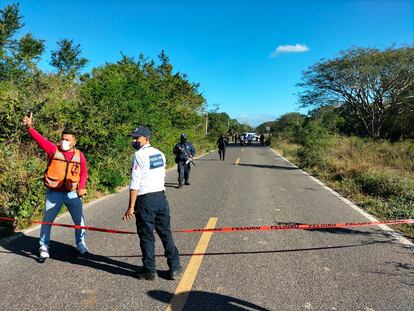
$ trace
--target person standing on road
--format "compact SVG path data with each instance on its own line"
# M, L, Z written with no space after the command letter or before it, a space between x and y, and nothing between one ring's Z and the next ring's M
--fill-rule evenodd
M240 137L240 145L242 148L245 144L245 134L242 134Z
M61 209L62 205L66 205L75 225L83 226L85 225L83 213L83 209L81 197L87 193L85 189L88 176L87 166L85 157L82 152L75 148L76 142L76 135L74 131L67 129L63 130L60 144L56 145L45 138L33 128L33 114L31 113L30 117L25 116L22 121L31 136L48 156L48 166L44 176L44 184L47 188L43 222L53 222ZM45 259L49 257L49 246L51 230L51 225L42 225L40 231L39 250L40 258ZM85 242L85 229L75 229L76 250L81 254L87 253L88 249Z
M195 155L196 151L192 143L187 141L187 137L183 132L180 137L180 142L175 145L173 152L175 155L175 162L177 163L178 179L178 183L179 183L178 187L181 188L183 184L183 181L185 181L185 185L190 185L189 179L190 173L190 160L192 160Z
M216 144L218 147L219 148L218 151L220 159L224 161L225 160L225 156L226 150L227 140L224 134L222 134L218 139L216 143Z
M139 237L142 256L143 268L141 272L137 271L136 275L138 279L154 280L157 276L154 248L155 248L154 228L162 242L169 267L169 277L173 280L177 278L182 270L180 263L178 250L175 245L171 231L169 205L165 193L165 170L166 160L164 154L159 150L150 145L151 132L147 127L139 126L134 132L130 134L133 138L133 147L137 150L134 154L130 185L129 205L122 219L127 220L131 219L135 213L137 232Z
M264 134L261 134L260 137L260 141L261 145L265 145L264 144L265 137Z

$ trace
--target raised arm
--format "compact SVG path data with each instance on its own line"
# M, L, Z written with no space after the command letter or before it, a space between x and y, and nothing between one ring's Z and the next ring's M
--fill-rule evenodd
M22 120L28 131L28 132L37 143L42 150L44 151L51 157L53 156L57 148L57 146L48 140L39 133L33 128L33 112L32 114L31 112L30 117L25 116Z

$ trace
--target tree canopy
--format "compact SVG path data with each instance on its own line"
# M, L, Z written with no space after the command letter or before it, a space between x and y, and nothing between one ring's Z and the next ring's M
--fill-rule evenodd
M298 85L305 89L299 94L302 107L317 106L331 106L339 108L360 122L369 136L376 138L381 137L384 124L402 115L405 111L413 109L409 101L407 101L414 87L414 48L409 47L391 48L382 51L370 48L355 48L341 52L339 57L331 60L323 60L315 64L304 72L302 80Z

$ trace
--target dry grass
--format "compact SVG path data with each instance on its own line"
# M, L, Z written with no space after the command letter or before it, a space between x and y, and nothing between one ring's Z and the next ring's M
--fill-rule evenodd
M361 173L374 172L381 172L391 175L402 176L414 180L414 142L410 141L391 143L387 141L379 141L365 140L354 137L335 137L332 147L330 150L330 155L327 161L332 171L345 177L350 177L360 175Z
M325 159L326 166L321 167L317 165L304 169L311 173L316 175L328 185L366 210L380 219L403 218L414 218L414 141L408 141L393 143L386 141L376 141L354 137L331 136ZM300 163L297 152L301 146L283 140L273 144L276 149L294 163ZM403 232L409 237L414 239L414 229L412 225L402 225L397 227L399 231Z

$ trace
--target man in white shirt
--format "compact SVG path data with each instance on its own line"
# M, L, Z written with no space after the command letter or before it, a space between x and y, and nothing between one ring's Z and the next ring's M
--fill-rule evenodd
M137 230L140 240L140 246L143 257L143 268L141 272L137 272L138 279L154 280L157 275L155 264L155 239L153 231L155 229L163 244L169 268L169 275L172 280L176 279L182 271L179 258L179 253L174 242L171 231L169 206L165 193L165 168L166 160L164 154L159 150L151 146L149 141L151 134L148 128L140 126L134 132L130 134L134 139L132 145L138 151L134 152L130 186L129 206L123 217L123 220L130 220L135 214Z

